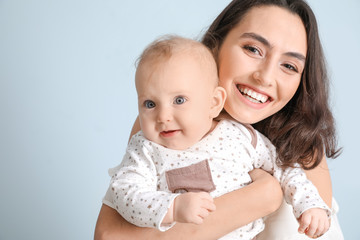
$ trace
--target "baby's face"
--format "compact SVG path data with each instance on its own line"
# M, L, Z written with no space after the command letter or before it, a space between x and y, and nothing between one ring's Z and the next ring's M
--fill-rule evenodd
M180 150L186 149L201 140L209 131L212 125L212 118L210 112L215 87L212 79L208 79L210 74L203 71L208 71L200 64L198 59L188 54L182 53L178 53L166 61L160 63L155 67L148 63L146 63L139 67L136 76L136 85L138 96L138 100L139 116L141 128L146 138L156 143L168 148Z

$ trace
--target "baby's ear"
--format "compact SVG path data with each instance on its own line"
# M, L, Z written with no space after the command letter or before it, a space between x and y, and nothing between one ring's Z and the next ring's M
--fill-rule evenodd
M212 104L212 105L210 113L210 117L212 118L216 118L222 110L226 99L226 93L225 89L219 86L214 89Z

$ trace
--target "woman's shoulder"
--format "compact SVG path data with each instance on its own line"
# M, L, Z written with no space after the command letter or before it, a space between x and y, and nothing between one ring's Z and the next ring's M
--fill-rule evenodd
M221 119L219 123L219 128L223 130L223 134L225 132L232 135L236 136L236 139L241 140L245 140L252 144L254 148L256 147L257 137L256 131L251 125L243 124L233 119Z

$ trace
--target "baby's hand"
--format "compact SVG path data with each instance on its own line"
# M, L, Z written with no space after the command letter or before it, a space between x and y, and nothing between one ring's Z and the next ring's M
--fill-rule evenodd
M174 205L174 220L178 222L185 223L189 223L202 224L205 217L209 216L209 212L215 211L216 208L212 198L209 193L205 192L190 192L179 195L175 198Z
M328 231L328 230L330 226L330 220L327 215L326 211L323 209L317 208L313 208L307 210L302 214L298 220L300 225L298 229L299 233L305 233L308 237L313 238L317 238L321 236Z

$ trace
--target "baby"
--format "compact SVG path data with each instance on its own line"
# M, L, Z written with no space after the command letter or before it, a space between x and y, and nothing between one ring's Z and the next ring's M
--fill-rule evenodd
M291 168L281 169L276 164L276 151L270 141L251 127L234 121L227 116L221 120L215 120L223 108L226 96L225 90L218 86L217 69L215 61L209 50L199 42L179 37L167 37L156 41L146 48L139 60L136 75L136 85L141 131L134 135L129 142L125 157L119 166L110 170L112 178L110 188L103 202L115 209L128 221L138 226L155 228L164 231L172 227L176 222L200 224L215 208L213 198L245 186L251 182L248 172L256 168L261 168L273 174L280 182L287 202L293 206L295 215L298 219L304 212L316 210L314 214L319 214L321 221L326 221L331 212L319 195L315 188L300 168ZM221 239L253 239L264 227L263 219L259 219L226 235Z

